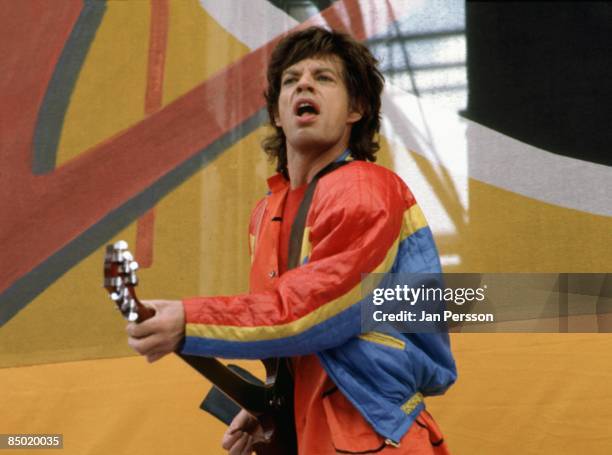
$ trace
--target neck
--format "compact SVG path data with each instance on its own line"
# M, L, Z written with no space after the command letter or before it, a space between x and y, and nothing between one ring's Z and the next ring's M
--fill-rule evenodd
M294 189L310 182L318 172L325 168L329 164L336 160L347 148L347 144L340 144L320 153L312 153L312 150L307 151L303 151L287 147L287 165L291 189Z

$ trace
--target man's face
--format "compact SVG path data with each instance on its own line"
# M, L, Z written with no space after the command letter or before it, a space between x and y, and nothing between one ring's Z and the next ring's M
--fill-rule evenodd
M281 89L278 102L278 110L275 119L276 125L282 128L286 138L288 151L295 151L320 154L335 146L342 150L347 147L352 125L361 118L361 114L351 108L343 76L343 65L336 56L304 59L291 66L284 71L281 78Z

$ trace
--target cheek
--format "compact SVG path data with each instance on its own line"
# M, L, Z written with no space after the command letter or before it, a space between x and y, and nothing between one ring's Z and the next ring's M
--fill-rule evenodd
M286 95L284 97L282 92L278 99L277 110L277 126L281 126L280 123L285 120L290 116L290 107L288 104L289 102Z
M348 97L346 93L341 93L336 97L336 101L334 106L335 108L335 118L343 120L347 118L350 112L349 105L349 101Z
M339 128L343 128L346 124L349 116L349 112L347 108L343 105L338 105L334 113L334 122L337 126Z

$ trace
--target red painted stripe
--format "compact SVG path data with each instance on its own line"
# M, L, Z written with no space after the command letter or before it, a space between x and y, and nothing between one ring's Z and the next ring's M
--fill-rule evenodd
M162 104L164 69L165 65L167 43L169 16L169 9L168 0L151 0L151 13L148 64L147 86L145 100L145 113L150 114L160 109Z
M147 268L152 266L153 260L154 231L155 219L155 209L153 208L139 218L137 224L135 256L140 267L141 268Z
M29 191L26 179L31 179L32 155L32 143L37 114L58 60L83 7L83 2L55 2L51 3L46 0L31 0L14 2L4 1L0 3L0 117L0 205L5 198L19 199L19 190ZM2 219L1 226L6 225L5 212L0 212Z
M151 0L151 18L149 46L147 86L145 100L145 114L150 114L160 109L162 105L163 91L163 84L169 20L169 6L167 0ZM142 269L152 267L153 261L155 217L155 208L153 208L137 221L136 256Z
M1 107L0 176L0 243L3 255L3 266L0 270L0 292L125 202L143 191L171 170L259 111L264 105L261 94L265 86L265 67L276 40L252 52L167 106L145 118L141 122L93 147L49 174L38 176L31 175L30 159L34 126L43 95L57 59L80 10L74 6L77 2L60 2L60 6L41 0L12 2L10 7L0 7L2 23L22 24L2 33L0 41L0 61L5 69L0 77L0 99L8 101ZM336 26L346 12L348 29L355 25L358 37L363 39L357 2L347 0L335 4L309 23L322 20Z

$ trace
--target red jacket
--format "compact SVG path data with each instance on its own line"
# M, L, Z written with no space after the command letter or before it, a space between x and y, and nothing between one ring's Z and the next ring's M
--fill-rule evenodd
M422 396L442 393L457 378L447 334L433 333L390 336L376 333L361 334L360 307L362 274L373 272L440 272L438 254L426 221L412 194L401 179L391 171L371 163L356 161L322 177L318 183L307 218L302 247L300 266L278 277L278 244L280 225L274 218L281 217L288 184L279 174L269 179L270 193L253 211L250 226L252 261L250 277L250 293L236 296L190 298L184 300L186 319L186 337L183 352L189 354L236 358L288 357L316 353L329 376L380 435L398 442L424 406Z

